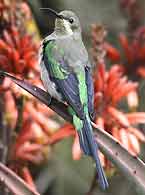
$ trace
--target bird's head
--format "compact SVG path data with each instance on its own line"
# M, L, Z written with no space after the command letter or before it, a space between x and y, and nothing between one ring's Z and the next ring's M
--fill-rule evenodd
M65 10L66 11L62 11L58 14L63 18L56 18L55 25L56 30L57 28L61 30L62 29L66 31L66 33L71 34L74 32L81 32L80 24L79 19L74 12Z
M66 10L64 11L62 11L58 13L50 8L42 8L40 9L45 9L47 10L51 13L56 17L55 22L55 28L56 32L64 34L72 34L76 32L81 32L81 29L79 19L74 12Z

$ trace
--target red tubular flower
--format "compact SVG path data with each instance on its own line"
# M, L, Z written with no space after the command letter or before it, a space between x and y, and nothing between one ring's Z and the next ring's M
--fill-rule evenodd
M79 139L78 135L75 129L71 124L67 123L66 123L55 132L51 135L49 141L48 141L50 145L57 143L59 141L63 140L65 138L72 136L74 137L74 139L72 147L72 156L74 160L79 160L82 154L82 152L80 148Z
M2 0L0 4L0 25L1 29L0 36L0 69L17 74L23 74L23 76L27 76L28 73L33 70L33 71L38 70L37 66L37 59L38 45L34 42L33 38L28 32L26 29L26 25L25 24L31 17L30 9L29 8L27 4L21 0L17 2L14 0Z
M33 188L35 189L35 186L30 172L28 166L31 163L37 165L49 159L51 149L49 145L47 144L49 139L49 135L45 133L43 129L38 122L34 120L33 115L30 114L25 111L24 115L29 115L29 117L23 116L23 122L22 127L17 135L16 139L14 143L11 147L11 157L10 155L11 162L9 166L19 175ZM49 127L47 125L47 131L49 131ZM36 112L38 114L39 109L37 109ZM11 108L10 106L11 110L12 112L12 106ZM10 94L10 91L6 92L8 93L9 92Z
M21 172L23 172L21 174L23 178L32 188L33 189L35 190L33 191L36 191L36 187L34 183L33 179L29 170L25 165L24 167L23 167Z
M12 158L16 161L31 162L37 164L38 164L45 160L49 157L50 145L51 143L52 145L52 138L51 137L56 130L57 129L58 129L60 125L58 123L51 119L52 114L53 114L51 110L51 114L50 116L50 111L48 108L47 111L43 108L43 113L42 110L42 106L40 107L41 109L39 110L39 107L36 105L41 103L33 101L29 102L31 101L27 102L26 103L24 107L23 118L23 125L18 135L17 134L17 138L13 147ZM47 150L47 154L46 156L46 152Z
M127 36L125 34L121 33L119 36L119 41L122 48L123 54L122 56L119 51L108 43L106 43L104 44L107 51L107 55L110 60L114 62L119 62L120 64L120 56L123 58L121 58L124 63L123 65L121 62L120 67L124 73L130 75L134 77L139 76L144 78L145 72L145 47L144 43L145 39L144 34L140 29L135 33L134 38L131 39L133 40L128 40ZM145 26L143 30L145 33Z
M135 0L120 0L120 6L123 13L127 16L128 22L127 30L128 32L128 36L124 33L120 33L119 36L119 42L121 49L120 51L111 45L112 44L106 43L104 45L109 59L114 62L118 62L124 73L130 76L133 76L134 79L138 79L138 77L142 77L145 78L145 26L141 24L143 24L143 13L142 6L139 1Z
M74 139L72 147L72 156L74 160L79 160L82 154L82 152L80 148L79 140L78 135L76 131L72 125L67 123L65 125L60 128L54 133L53 133L51 137L50 136L49 144L54 144L59 141L63 140L65 138L72 136L74 137Z
M4 30L2 38L0 40L0 68L3 70L14 73L15 74L21 74L26 75L32 70L38 70L37 66L37 47L34 43L31 36L27 34L23 34L23 36L16 27L11 27L10 31Z
M110 102L113 106L117 104L122 98L122 97L126 96L129 92L135 90L137 87L137 83L129 81L128 82L126 77L122 75L122 72L119 65L116 65L112 66L109 72L106 72L104 64L101 64L98 66L98 70L96 71L95 78L94 83L95 81L95 92L96 92L95 96L96 100L96 104L99 103L97 100L102 99L102 103L104 99L105 101L106 102ZM103 94L103 98L102 96Z
M41 111L40 112L38 107L38 109L34 106L40 104L35 102L27 102L24 108L24 118L29 118L31 116L35 122L36 122L42 127L43 131L45 131L46 134L51 135L54 131L60 127L60 125L56 122L53 120L52 120L50 116L54 115L54 113L50 110L48 108L47 112L43 113Z
M120 70L120 66L116 65L112 66L110 70L111 71L106 71L105 66L104 64L99 64L98 69L95 74L94 80L95 84L95 109L97 113L96 116L96 123L113 135L116 139L118 139L123 146L130 152L133 154L137 155L140 151L140 141L145 141L145 137L143 133L138 129L133 127L132 125L135 125L141 123L145 123L145 113L135 112L129 113L125 113L117 108L119 102L125 97L132 91L134 91L137 87L137 83L133 82L127 80L127 77L123 75L122 71Z
M59 129L53 134L52 135L50 140L50 144L54 144L59 141L65 138L66 137L68 137L72 135L75 135L74 127L70 124L67 123Z
M23 109L23 103L20 105L16 105L19 99L26 97L26 93L15 86L9 79L5 78L1 78L0 92L4 93L3 98L5 110L4 116L8 127L14 129L10 132L16 133L17 135L15 142L12 146L11 151L8 152L11 154L9 166L15 170L17 174L21 175L28 184L34 188L34 184L31 175L27 166L30 162L33 163L38 164L46 159L49 155L50 147L45 145L45 142L49 142L48 141L49 136L45 133L43 129L47 126L47 130L49 133L48 126L48 121L46 125L40 124L40 119L41 118L46 122L47 120L48 112L43 112L41 117L37 117L39 120L35 121L34 114L27 111L25 105ZM17 1L15 0L0 0L0 30L1 28L0 37L0 69L27 78L34 77L36 82L40 81L37 74L39 70L37 57L38 51L38 45L34 42L34 37L27 27L28 21L32 20L32 15L27 3L22 0ZM27 93L26 106L28 101L29 102L34 113L34 108L37 114L42 111L42 108L40 112L32 97L30 98ZM19 132L14 132L17 124L19 126ZM22 107L20 113L18 107ZM19 120L19 115L22 115L20 121ZM50 124L51 122L50 118L49 120ZM51 130L53 125L51 124Z
M114 47L110 44L106 42L105 44L104 42L104 46L107 52L108 58L112 60L114 62L120 61L120 52Z

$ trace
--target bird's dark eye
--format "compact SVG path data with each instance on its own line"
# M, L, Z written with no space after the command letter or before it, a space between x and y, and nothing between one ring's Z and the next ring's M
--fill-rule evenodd
M71 24L75 21L74 20L73 18L70 18L69 21Z

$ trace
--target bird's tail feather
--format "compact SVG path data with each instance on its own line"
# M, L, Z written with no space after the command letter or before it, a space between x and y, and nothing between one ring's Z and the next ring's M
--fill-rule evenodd
M95 161L98 175L99 183L102 188L105 189L108 187L108 183L103 169L98 155L98 146L94 138L90 118L86 116L85 120L83 120L83 126L81 130L79 131L78 132L80 141L80 145L82 149L86 155L89 155L93 157Z

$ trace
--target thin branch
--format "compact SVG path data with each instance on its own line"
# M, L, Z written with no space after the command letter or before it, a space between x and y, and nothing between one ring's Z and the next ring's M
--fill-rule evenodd
M49 107L63 118L68 121L71 122L72 122L72 118L67 109L67 105L64 104L51 97L47 92L43 90L36 86L32 85L27 82L26 82L23 80L18 79L15 77L6 72L0 71L0 77L3 76L1 77L5 76L11 78L13 82L14 82L19 86L25 90L38 99L44 104Z
M36 192L18 176L11 170L1 163L0 164L0 179L1 183L2 183L12 192L16 195L40 195L40 194Z

